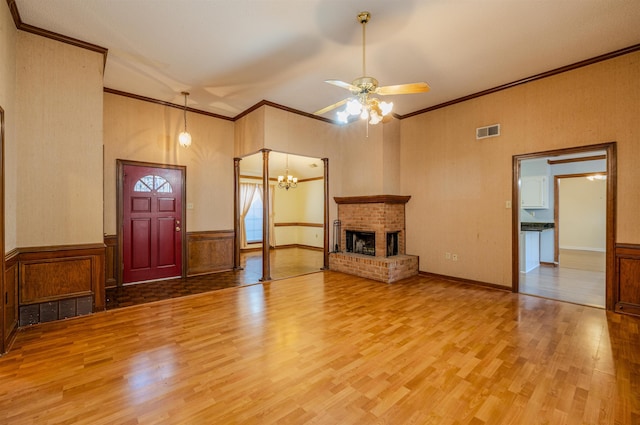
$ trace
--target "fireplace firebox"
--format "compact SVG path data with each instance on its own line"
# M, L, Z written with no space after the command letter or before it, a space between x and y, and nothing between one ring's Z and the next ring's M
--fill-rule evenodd
M376 255L375 250L376 245L375 240L375 232L363 232L346 230L346 251L353 253L374 256Z
M394 256L398 255L398 240L399 232L388 232L387 235L386 257Z

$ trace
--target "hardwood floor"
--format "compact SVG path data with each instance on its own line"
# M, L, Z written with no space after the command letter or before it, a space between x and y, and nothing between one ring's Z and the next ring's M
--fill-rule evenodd
M602 272L604 273L606 269L606 256L605 252L579 250L559 249L559 263L562 267L582 270Z
M527 273L520 273L519 280L519 291L523 293L596 307L604 308L606 303L605 252L559 249L559 266L555 267L546 265L541 265Z
M30 327L19 332L12 350L0 360L0 423L23 424L296 424L636 424L640 422L640 319L589 307L420 276L390 285L329 271L266 283L232 288L119 309Z

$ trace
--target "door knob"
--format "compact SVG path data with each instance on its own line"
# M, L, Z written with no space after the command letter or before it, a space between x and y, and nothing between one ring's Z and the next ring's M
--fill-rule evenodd
M176 232L179 232L181 230L179 226L176 226Z

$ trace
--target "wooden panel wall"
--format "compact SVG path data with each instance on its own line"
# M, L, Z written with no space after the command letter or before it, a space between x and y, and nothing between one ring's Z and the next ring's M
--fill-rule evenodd
M118 240L117 235L104 235L104 243L106 248L105 253L105 288L113 287L117 286L118 271L117 267Z
M18 252L15 250L7 254L5 258L5 293L3 302L4 304L3 312L4 316L4 338L3 345L4 351L8 351L15 334L18 327Z
M19 249L19 304L23 305L50 301L91 294L94 296L94 311L105 310L105 293L104 289L105 281L105 248L103 244L92 245L24 248Z
M615 311L629 314L640 315L640 245L622 244L618 244L615 249L616 267L616 276L617 276L614 295L616 301L615 306Z
M233 269L234 263L234 242L235 236L232 230L217 231L187 232L187 275L189 276Z

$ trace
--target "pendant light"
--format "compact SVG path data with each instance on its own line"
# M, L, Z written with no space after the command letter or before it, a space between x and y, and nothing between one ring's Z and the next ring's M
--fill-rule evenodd
M187 148L191 145L192 140L191 136L187 131L187 97L189 94L189 92L184 91L180 93L185 96L184 107L184 131L179 134L178 139L180 146Z

